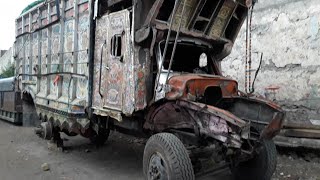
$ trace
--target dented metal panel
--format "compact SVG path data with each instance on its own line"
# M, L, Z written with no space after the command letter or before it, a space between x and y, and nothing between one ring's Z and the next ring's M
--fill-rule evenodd
M155 132L160 132L165 131L171 129L189 129L194 130L196 135L200 136L204 136L211 137L215 139L225 143L230 147L241 148L241 138L247 139L250 131L249 128L251 123L248 123L235 116L229 112L222 109L217 108L198 103L193 103L186 101L181 101L179 100L175 102L168 102L155 108L148 116L143 128L151 130Z
M196 98L204 95L207 88L210 87L217 87L221 88L222 96L223 97L225 98L230 97L237 96L238 89L238 85L236 81L226 78L219 76L207 75L203 75L190 74L186 75L180 75L171 77L169 81L169 85L172 87L170 92L166 94L166 98L171 99L176 99L181 98L191 100L196 100Z
M107 52L105 57L106 65L105 69L106 77L102 86L105 86L104 97L104 102L103 107L120 111L122 111L123 105L124 104L123 99L125 93L124 89L126 85L127 80L125 78L125 64L127 63L128 59L127 49L128 45L127 36L130 35L130 31L128 31L128 27L130 27L129 14L128 10L123 12L118 12L110 14L107 22L108 32L106 39L107 39Z
M94 89L93 106L95 109L99 109L107 114L113 114L108 112L110 111L121 112L129 115L133 113L134 108L132 95L134 94L134 90L133 58L132 46L130 44L131 38L129 12L128 10L118 11L104 16L97 20L96 37L95 65L94 78ZM104 114L97 111L97 114Z

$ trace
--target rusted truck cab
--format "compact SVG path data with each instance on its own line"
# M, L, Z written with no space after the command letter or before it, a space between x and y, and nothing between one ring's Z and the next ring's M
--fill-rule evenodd
M75 0L61 0L42 4L17 18L17 73L21 80L20 88L24 94L30 94L34 101L42 123L36 132L46 139L52 139L61 145L60 131L72 136L79 134L90 139L99 146L105 142L111 130L142 137L149 138L145 148L143 165L145 179L180 179L189 180L209 169L205 165L208 161L229 166L237 179L270 179L275 169L276 150L272 138L281 130L284 114L280 107L270 101L240 92L236 81L223 76L220 67L221 61L230 54L235 40L244 21L255 2L250 0ZM28 35L33 38L31 44ZM27 27L30 31L24 32Z
M100 64L99 77L107 73L106 82L98 81L95 89L97 100L97 106L93 108L95 113L99 117L107 116L116 119L113 127L127 133L133 130L133 134L137 135L141 131L150 138L146 146L144 156L144 174L147 179L193 179L195 174L201 174L203 170L201 159L215 159L216 164L223 161L230 165L236 179L270 179L275 169L276 162L276 151L272 139L281 129L284 114L280 107L269 101L242 93L238 89L238 83L234 80L223 77L220 67L220 62L230 54L234 42L249 10L255 2L248 0L239 1L223 0L187 0L183 1L155 0L153 1L135 1L131 10L124 10L107 15L101 14L101 18L96 22L109 22L112 28L107 31L114 35L109 37L111 45L104 50L104 34L97 33L96 37L101 43L95 46L97 51L96 61L100 57L107 57L103 53L110 54L110 58L100 58ZM111 12L121 5L125 5L124 1L109 1L107 11ZM121 41L125 45L115 46L121 38L126 39ZM187 149L189 158L185 159L183 154ZM178 167L174 167L178 160L182 164ZM130 116L123 116L124 112ZM193 165L193 172L189 167ZM131 34L128 33L131 26Z

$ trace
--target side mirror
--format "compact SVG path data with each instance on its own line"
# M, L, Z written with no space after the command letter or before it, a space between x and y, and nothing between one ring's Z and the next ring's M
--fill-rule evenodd
M199 67L202 68L207 66L207 55L204 53L203 52L200 56L199 61Z

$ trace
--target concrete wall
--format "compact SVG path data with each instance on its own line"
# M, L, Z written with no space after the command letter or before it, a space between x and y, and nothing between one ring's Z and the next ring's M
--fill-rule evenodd
M302 123L310 123L310 120L320 120L320 19L320 0L259 0L255 7L252 26L252 43L253 51L264 52L264 57L261 70L256 82L256 93L276 101L281 104L288 113L287 120ZM237 40L232 53L222 64L224 74L238 80L241 90L244 90L245 68L245 24ZM257 68L258 62L260 58L254 53L253 60L253 69ZM280 88L274 92L267 90L269 86L278 87Z
M13 63L13 57L12 48L11 48L5 52L0 58L0 74L2 73L3 69L7 67L10 63Z

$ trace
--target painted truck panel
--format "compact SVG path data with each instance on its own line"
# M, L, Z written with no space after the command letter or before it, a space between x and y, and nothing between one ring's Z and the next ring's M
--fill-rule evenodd
M134 53L132 44L133 40L130 16L131 12L124 10L108 14L101 17L96 20L95 46L94 57L93 90L92 97L89 94L89 65L90 23L91 1L87 0L65 0L60 2L58 12L56 1L49 1L49 3L41 4L20 16L16 21L16 32L15 55L16 64L18 68L16 73L19 77L19 85L20 89L33 97L40 118L45 119L51 116L53 112L61 115L55 115L57 123L64 123L68 120L73 119L79 122L82 126L87 127L89 123L85 113L88 104L92 98L92 108L96 114L104 116L111 116L121 121L121 114L131 116L135 109L135 98L144 99L135 95L135 87L137 83L134 63ZM146 105L145 101L141 100L142 104L139 109L143 109ZM102 57L102 64L99 63Z
M133 98L134 92L134 83L135 81L133 71L133 53L131 43L130 21L129 17L130 13L127 9L106 15L97 20L96 31L96 39L94 71L94 83L93 106L95 113L104 116L108 116L110 115L116 119L121 120L121 113L128 115L132 114L134 110ZM109 113L111 109L116 113Z
M59 3L60 13L57 10L55 1L49 1L41 4L20 16L16 21L16 27L15 58L17 70L16 74L19 75L19 87L23 92L31 95L37 108L37 111L41 118L49 117L48 113L50 114L55 113L56 121L62 123L64 119L72 119L77 121L84 127L89 121L84 119L85 113L85 109L88 104L88 82L89 74L88 70L89 56L89 17L90 9L88 0L64 0ZM58 19L58 13L61 15Z

